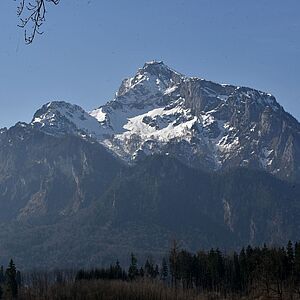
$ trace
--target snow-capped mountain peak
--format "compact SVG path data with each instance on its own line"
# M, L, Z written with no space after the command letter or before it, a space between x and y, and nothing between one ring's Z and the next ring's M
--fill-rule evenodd
M292 177L298 172L295 163L295 156L300 156L300 125L293 117L286 113L271 94L263 92L250 88L217 83L194 77L187 77L171 69L162 62L153 61L144 64L133 77L123 81L114 99L94 110L88 114L80 107L62 102L52 102L45 105L36 113L31 124L48 133L55 134L68 133L91 137L96 140L125 161L132 162L146 155L151 155L156 153L173 155L188 165L214 170L236 166L245 166L264 169L272 173L283 177L287 176Z
M184 76L173 70L167 66L162 62L153 61L151 62L145 63L143 67L139 69L134 77L127 79L123 80L114 100L123 104L137 106L142 104L145 105L149 105L157 103L161 98L164 94L164 93L183 81Z
M163 61L158 61L152 60L154 61L146 62L143 67L138 70L139 73L144 73L146 72L150 74L155 75L158 77L161 77L170 78L174 76L174 74L179 77L181 78L185 77L184 75L174 70L165 64L164 63Z
M80 106L68 103L64 101L52 101L42 106L35 114L30 124L36 128L41 129L49 134L78 134L84 137L90 137L97 138L103 133L103 129L97 120L89 114L83 110Z

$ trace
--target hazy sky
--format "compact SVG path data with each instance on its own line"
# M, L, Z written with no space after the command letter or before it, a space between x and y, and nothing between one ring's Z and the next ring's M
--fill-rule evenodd
M250 86L273 93L285 109L300 120L300 0L129 0L62 0L60 5L49 10L43 36L38 36L32 45L26 46L23 39L23 31L17 27L16 2L12 0L0 0L0 26L1 30L0 51L0 127L10 126L20 120L28 122L36 110L43 104L51 100L64 100L78 104L89 111L112 98L122 79L133 75L144 62L155 59L162 60L171 67L183 73L219 82Z

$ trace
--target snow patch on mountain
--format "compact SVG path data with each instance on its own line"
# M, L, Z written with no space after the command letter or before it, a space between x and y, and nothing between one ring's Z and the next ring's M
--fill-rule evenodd
M100 140L105 131L99 122L92 116L86 112L79 106L70 104L63 101L54 101L46 104L39 110L35 114L31 123L31 125L37 128L42 129L48 133L58 134L61 133L76 133L81 135L84 137L86 136L98 139Z
M273 163L273 154L274 150L273 149L269 149L265 147L264 147L261 152L260 158L259 159L262 166L262 167L266 169L267 168Z
M44 106L35 114L31 125L49 134L74 134L84 137L88 137L102 144L116 155L127 162L131 162L144 156L158 153L172 155L193 166L199 165L209 169L219 169L224 166L239 165L256 166L273 172L276 164L276 172L281 173L280 164L274 162L277 158L276 153L287 147L281 145L277 150L273 147L265 147L269 144L275 145L286 139L278 139L278 134L284 134L286 129L299 126L298 122L286 113L271 94L245 87L238 87L226 84L219 84L194 77L187 77L171 69L162 62L153 61L144 64L133 77L123 80L121 85L114 98L88 114L79 106L60 101L51 102ZM293 126L279 128L292 121ZM291 152L287 149L284 154L289 157ZM286 118L284 122L280 123L282 118ZM277 132L271 137L272 131Z
M90 112L90 115L95 118L101 123L105 121L106 119L106 115L107 115L104 111L103 113L103 109L102 107L97 109L96 109Z

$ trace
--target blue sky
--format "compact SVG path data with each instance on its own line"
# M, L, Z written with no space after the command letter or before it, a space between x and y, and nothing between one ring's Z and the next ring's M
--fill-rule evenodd
M24 45L23 31L17 27L16 2L12 0L0 0L0 26L1 30L0 51L0 127L10 126L20 120L28 122L36 110L43 104L51 100L64 100L78 104L88 110L97 107L113 97L123 78L133 75L144 62L155 59L162 60L171 67L183 73L219 82L249 86L273 93L285 109L300 120L300 20L299 16L300 0L159 0L112 0L108 1L92 0L61 0L60 6L49 8L43 34L37 37L31 46Z

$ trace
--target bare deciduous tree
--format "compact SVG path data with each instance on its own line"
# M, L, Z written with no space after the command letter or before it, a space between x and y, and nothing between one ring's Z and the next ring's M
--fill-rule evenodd
M45 20L47 5L47 3L58 5L61 0L16 0L20 2L19 3L17 9L17 14L20 19L20 23L18 26L25 29L25 44L31 44L35 38L36 34L40 34L44 33L40 30L42 25ZM27 29L28 27L32 27L31 28L28 33Z

